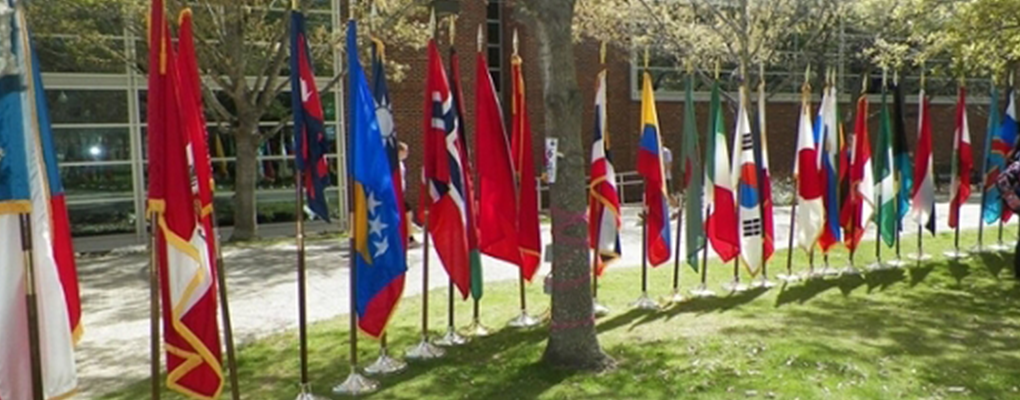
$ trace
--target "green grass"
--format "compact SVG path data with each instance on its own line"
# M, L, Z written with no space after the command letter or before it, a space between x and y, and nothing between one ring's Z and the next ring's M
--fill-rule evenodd
M609 268L599 296L614 312L597 320L603 349L618 361L618 368L604 373L576 373L547 367L539 363L545 345L546 327L525 331L506 329L451 350L445 359L415 364L399 375L381 378L381 391L367 397L379 399L589 399L593 398L696 399L772 398L783 399L1003 399L1020 397L1020 287L1012 277L1012 255L984 255L959 263L946 261L940 254L952 245L952 235L941 235L936 239L926 238L925 249L937 258L923 265L853 277L836 278L711 299L694 300L656 312L633 311L626 305L639 295L640 269ZM240 347L241 383L245 399L293 399L299 372L296 333L289 332ZM346 317L310 327L310 365L314 391L335 398L329 390L348 374ZM483 304L483 322L500 329L517 312L515 283L489 285ZM399 354L419 339L421 297L404 300L391 328L391 347ZM445 289L430 293L431 323L437 333L445 326ZM650 271L651 294L667 295L671 282L671 266ZM139 382L104 399L137 399L148 397L148 381ZM716 290L731 277L732 267L709 263L711 287ZM532 311L541 312L549 302L538 283L528 288ZM375 357L378 345L370 340L361 340L359 355L363 367ZM874 243L864 245L857 263L862 266L874 260ZM458 327L468 324L469 303L458 304ZM771 265L773 274L785 265L786 252L778 252ZM698 278L685 267L682 286L692 288ZM807 258L799 251L794 259L797 271L806 269ZM840 250L830 258L835 265L846 265L847 255ZM971 246L977 234L965 233L961 242ZM912 238L904 244L904 254L914 249Z

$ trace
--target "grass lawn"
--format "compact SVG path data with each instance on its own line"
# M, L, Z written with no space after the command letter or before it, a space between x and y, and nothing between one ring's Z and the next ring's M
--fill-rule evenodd
M640 269L609 268L599 298L614 311L597 322L603 348L619 362L617 369L599 374L567 372L538 364L545 345L546 327L522 332L508 328L450 351L444 359L414 364L398 375L381 378L381 390L367 397L379 399L602 399L724 399L747 398L805 399L1020 399L1020 287L1012 277L1012 255L985 254L959 263L946 261L940 254L952 246L951 234L926 239L925 248L936 260L904 269L826 279L709 299L693 300L655 312L633 311L627 305L639 295ZM244 399L294 399L299 375L296 332L289 332L241 346L239 358ZM334 398L329 390L348 374L346 317L310 327L310 369L314 392ZM517 286L511 282L487 286L482 319L491 327L501 327L517 313ZM420 297L404 300L390 330L392 347L399 355L419 339ZM446 324L445 290L430 292L431 323L437 336ZM670 291L671 265L650 271L650 292L663 297ZM102 398L132 400L149 397L147 380ZM720 285L730 279L733 267L709 262L711 287L721 294ZM533 312L540 312L549 304L538 283L528 289ZM378 353L375 341L361 340L362 367ZM857 260L860 267L874 261L874 243L865 244ZM470 303L458 304L458 327L469 323ZM772 275L785 265L786 251L778 252L771 265ZM696 284L697 277L685 266L682 284L687 290ZM844 266L848 257L841 250L830 257L834 265ZM799 251L794 258L797 272L806 268L807 258ZM904 254L914 251L914 237L904 238ZM974 244L976 233L966 232L960 243Z

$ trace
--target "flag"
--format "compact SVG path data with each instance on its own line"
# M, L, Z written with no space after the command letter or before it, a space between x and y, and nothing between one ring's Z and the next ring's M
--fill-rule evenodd
M638 156L637 170L644 180L644 216L647 233L645 245L648 260L654 267L669 261L671 250L668 197L663 166L661 137L659 130L654 94L650 74L646 71L643 75L642 102L642 131Z
M535 175L535 170L530 122L527 113L525 83L522 70L523 60L517 55L513 55L511 63L512 95L511 147L518 186L518 230L521 262L521 266L525 279L531 280L541 261L542 248L539 223L538 184Z
M985 188L986 194L984 202L985 208L983 215L983 219L986 224L991 224L1001 220L1005 222L1009 220L1012 213L1008 207L1003 207L1001 194L996 183L998 177L1008 164L1008 157L1013 148L1016 139L1015 94L1010 88L1006 95L1007 106L1005 116L999 125L999 114L997 102L997 91L993 92L992 102L988 128L989 134L986 140L986 149Z
M290 35L291 53L290 57L292 110L294 114L294 132L295 166L301 172L307 201L307 206L317 217L330 222L328 203L324 193L325 187L329 185L329 167L325 156L330 146L325 136L324 117L321 101L316 87L314 70L305 32L305 19L302 13L296 10L291 12L291 26Z
M0 399L33 399L26 301L25 273L19 219L26 213L31 221L32 258L41 350L41 368L43 376L43 398L50 399L71 396L77 385L74 345L82 335L80 299L64 191L61 183L47 104L37 59L33 50L23 9L18 6L12 24L11 49L20 74L0 77L0 233L0 296Z
M470 267L467 239L467 214L462 162L460 153L459 120L444 68L434 40L429 40L423 127L423 137L425 152L424 169L428 202L428 226L436 251L450 277L463 296L467 297L471 286Z
M476 133L475 150L479 179L479 216L478 220L479 236L479 247L482 253L513 264L520 265L521 261L518 233L517 200L512 159L502 111L483 51L478 51L476 58L476 88L475 92L476 118Z
M620 211L620 201L616 184L616 175L610 151L609 133L607 123L607 73L604 69L599 74L596 82L595 117L591 156L591 166L589 190L589 226L590 244L595 253L597 269L596 273L601 276L604 271L605 263L621 256L620 239L621 218Z
M824 220L825 205L823 200L824 184L820 170L818 148L812 126L811 115L810 92L806 85L802 95L801 103L802 109L800 115L796 155L794 162L794 178L797 191L797 208L795 237L798 245L806 251L810 251L817 242L823 228Z
M682 171L684 190L686 229L686 257L688 265L697 272L699 267L698 259L705 242L703 227L701 220L704 214L702 209L703 191L703 178L699 156L698 140L693 95L693 75L688 73L685 95L684 136L682 155Z
M825 223L822 235L819 239L819 245L823 252L828 252L833 246L841 241L840 208L839 194L840 190L839 159L841 151L840 137L837 125L836 98L837 94L833 86L826 86L819 114L819 131L822 173L822 177L825 187L823 197L825 204Z
M375 108L375 100L369 89L366 76L358 58L356 21L348 22L347 42L350 84L350 152L349 165L353 182L353 230L356 276L356 307L360 329L373 337L381 337L402 293L407 267L405 250L401 248L405 239L399 227L402 216L397 200L389 158L383 142Z
M168 388L194 398L217 398L223 389L220 342L217 317L218 305L214 249L211 227L211 177L208 167L199 168L197 162L208 163L208 156L196 159L195 137L204 137L202 124L195 90L197 71L182 72L182 66L197 66L192 59L179 60L172 46L166 21L161 14L162 4L155 2L154 7L153 27L162 31L149 46L156 59L149 71L149 147L150 168L149 212L155 217L157 237L155 249L159 267L162 300ZM183 30L182 40L190 40L190 15ZM182 44L187 57L193 57L193 44Z
M893 160L892 129L886 90L883 87L880 115L880 129L875 160L876 182L876 189L879 202L879 219L877 225L881 238L888 246L892 246L895 242L896 237L897 223L899 217L896 209L898 200L896 188L896 177Z
M720 83L715 81L711 96L708 139L706 140L705 177L705 195L709 213L705 221L705 228L710 243L723 262L728 262L740 253L740 244L733 188L731 179L730 162L723 115L720 98Z
M391 177L399 211L401 216L399 225L405 252L407 248L409 235L409 228L406 216L403 175L400 165L398 140L394 122L391 98L389 93L385 70L384 47L382 41L374 40L372 50L372 70L373 74L372 91L377 119L391 170Z
M761 150L758 135L752 128L748 117L746 87L741 86L739 100L740 104L737 117L737 124L734 136L734 151L732 169L733 179L737 184L737 196L741 257L750 274L755 275L760 271L765 259L764 247L765 231L762 208L763 196L763 174L760 166Z
M769 160L767 140L766 117L766 102L764 80L759 85L758 111L757 148L755 155L756 165L760 166L759 175L761 179L759 187L761 193L762 221L764 225L764 235L763 250L765 263L769 260L774 252L774 221L771 178L769 168Z
M930 104L923 89L919 92L919 120L917 148L914 155L915 163L911 213L915 221L919 224L923 224L933 235L935 231L935 214L934 183L932 155L932 144L930 120Z
M846 240L847 247L852 251L856 249L864 235L875 211L874 196L874 174L871 156L871 144L868 126L868 101L866 95L862 94L858 99L855 120L852 157L849 172L850 185L849 208L851 213L850 220L852 234L848 234Z
M464 105L462 92L460 84L461 77L458 57L455 49L451 46L450 50L451 86L454 104L458 119L457 123L459 140L457 141L459 157L461 163L466 205L466 229L470 266L471 294L474 299L480 299L483 293L483 281L481 257L479 249L478 228L477 224L478 218L478 207L475 196L474 185L474 176L472 172L471 164L468 156Z
M913 189L913 161L908 146L905 122L905 103L902 85L896 84L894 88L893 140L892 144L893 150L894 165L893 172L896 182L898 196L897 205L898 212L897 219L900 223L900 229L902 229L902 220L909 212Z
M949 228L958 228L960 209L970 196L971 190L971 175L973 168L973 160L966 107L966 88L962 86L959 89L956 117L956 128L954 136L954 152L952 164L951 199L949 221Z

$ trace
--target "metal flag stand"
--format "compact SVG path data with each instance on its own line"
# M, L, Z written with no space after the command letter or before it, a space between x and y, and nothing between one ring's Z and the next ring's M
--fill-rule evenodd
M430 260L428 251L430 247L429 221L430 213L427 206L423 210L423 243L422 250L423 258L422 281L423 294L422 297L422 322L421 341L406 352L405 357L410 360L428 360L442 357L445 355L445 351L435 345L430 341L428 328L429 278L429 268ZM424 192L420 195L427 196Z
M673 278L672 285L673 285L671 294L667 300L670 303L679 303L685 300L684 296L680 292L680 263L681 265L680 251L683 222L684 202L680 203L678 208L675 247ZM687 191L685 188L683 195L686 196L688 195Z
M642 310L658 310L659 306L652 298L648 296L647 287L648 264L647 261L647 209L642 214L642 255L641 278L641 296L631 304L632 307Z
M592 275L593 281L592 285L593 301L593 315L597 317L605 316L610 312L609 308L602 304L598 300L598 272L600 264L602 263L601 256L597 248L593 251L592 266Z
M715 292L708 288L707 283L707 271L708 249L709 245L708 234L709 227L706 223L705 232L706 241L702 250L701 271L700 270L701 280L699 286L691 291L692 296L699 298L715 297ZM706 215L711 215L711 205L706 205Z

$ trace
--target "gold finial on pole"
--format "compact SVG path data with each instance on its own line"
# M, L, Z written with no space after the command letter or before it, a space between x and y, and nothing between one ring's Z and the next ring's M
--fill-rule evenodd
M690 59L686 59L685 62L685 69L687 74L689 75L693 73L693 63Z
M893 79L893 84L897 86L899 86L899 73L898 69L896 70L894 70Z
M926 76L925 63L923 62L922 61L921 65L920 86L921 90L924 90L926 85Z
M647 70L649 67L649 62L650 58L649 53L649 48L646 46L644 50L644 68Z
M430 9L429 30L430 38L435 39L436 33L436 25L437 27L435 10L436 9L432 8Z
M519 53L519 38L517 29L515 29L513 33L512 43L513 55L518 55Z
M866 73L862 76L861 91L861 95L863 95L867 93L869 86L870 74Z
M453 15L449 17L449 22L448 33L449 37L450 45L453 46L455 42L456 32L456 24L457 16Z
M485 42L484 36L483 25L479 23L478 27L477 38L477 50L478 52L482 52L484 47L484 40Z
M883 66L882 71L882 86L883 90L887 88L888 86L888 68Z
M765 75L764 61L763 61L759 63L759 77L760 81L759 84L759 88L764 88L766 80Z
M1010 71L1008 80L1009 88L1012 88L1014 85L1014 71Z
M291 0L292 11L293 10L299 10L299 0Z
M812 65L808 64L805 70L804 81L805 85L806 84L810 81L811 71L811 66Z
M714 73L714 78L715 80L719 80L721 69L720 63L717 59L715 62Z
M371 33L374 34L376 33L376 23L378 19L378 12L376 2L372 0L370 7L369 19L368 20Z
M604 65L606 63L607 51L607 45L606 41L603 40L600 45L600 53L599 57L600 63Z

